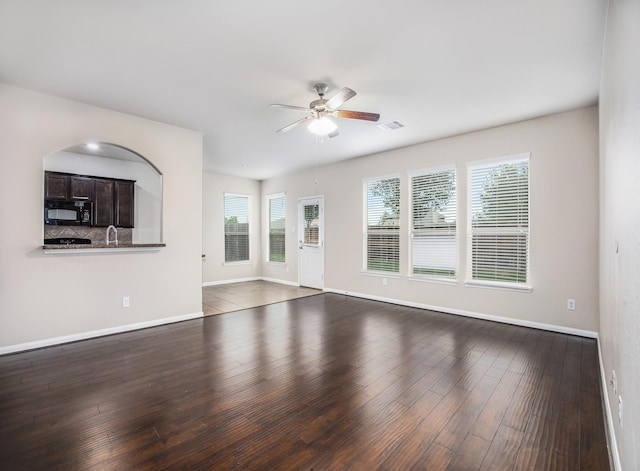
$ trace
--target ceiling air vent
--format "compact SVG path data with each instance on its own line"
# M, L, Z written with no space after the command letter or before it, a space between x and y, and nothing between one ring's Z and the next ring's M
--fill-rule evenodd
M404 125L398 121L389 121L391 122L382 123L376 126L379 128L386 131L391 131L399 129L404 127Z

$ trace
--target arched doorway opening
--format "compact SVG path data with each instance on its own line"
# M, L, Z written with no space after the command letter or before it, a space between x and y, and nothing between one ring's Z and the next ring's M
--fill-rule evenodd
M105 238L105 228L111 225L117 226L119 239L122 243L145 244L162 243L162 214L163 176L159 169L145 157L125 147L110 143L85 142L70 146L44 157L45 184L44 195L44 240L67 237L76 237L100 244ZM73 221L74 211L78 214L77 221ZM68 208L68 212L54 210ZM51 182L57 185L53 192ZM74 188L82 189L75 193Z

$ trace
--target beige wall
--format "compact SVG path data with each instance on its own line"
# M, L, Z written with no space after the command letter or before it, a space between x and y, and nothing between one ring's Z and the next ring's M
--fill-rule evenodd
M204 256L202 264L202 283L206 285L227 281L260 277L261 248L260 241L261 230L260 225L261 212L260 189L260 182L255 180L204 172L202 176L203 188L203 252ZM250 196L250 263L244 262L225 264L224 257L224 193L232 193Z
M601 203L600 282L600 343L604 369L608 408L619 451L621 470L640 470L640 403L638 396L640 389L640 200L638 182L640 175L640 61L638 57L638 46L640 42L640 1L610 0L609 5L600 98ZM618 396L622 397L623 423L618 421ZM617 379L617 395L609 382L615 369Z
M262 196L285 191L287 196L287 227L295 225L297 198L304 196L325 194L325 288L468 312L593 332L598 330L598 113L596 106L578 110L405 148L347 161L264 181L262 185ZM383 286L381 278L362 274L363 178L400 173L403 199L401 224L405 235L401 242L401 274L406 275L408 268L407 202L408 188L408 171L453 164L457 166L461 274L465 273L466 227L466 162L530 151L531 196L531 282L534 291L528 293L464 286L464 274L456 285L412 281L403 276L398 279L388 278L388 286ZM295 233L289 230L287 244L288 273L284 267L263 263L262 276L297 282L297 253ZM566 305L568 297L576 300L576 311L567 311Z
M7 86L0 84L0 174L4 178L0 190L0 198L5 204L1 216L6 229L0 232L0 348L71 336L183 316L198 315L201 311L201 275L202 137L199 133L111 111ZM43 157L66 147L86 141L98 141L118 144L139 153L155 164L164 175L163 241L168 245L158 252L81 255L44 255L42 249ZM131 308L121 308L122 296L130 296Z

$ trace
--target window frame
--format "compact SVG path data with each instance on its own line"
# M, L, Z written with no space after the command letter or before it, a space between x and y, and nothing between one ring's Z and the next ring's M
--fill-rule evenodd
M531 271L532 265L531 252L531 153L521 153L467 163L467 242L465 286L531 292L533 288L531 281ZM526 236L526 268L524 282L513 281L493 280L473 278L474 263L473 252L473 236L479 233L490 236L509 235L518 235L523 233L523 227L504 228L493 231L485 227L479 232L474 229L473 213L474 209L474 195L473 190L474 170L479 169L497 168L502 165L517 164L527 162L527 224L525 232Z
M268 263L281 265L286 264L287 257L286 256L286 239L287 241L286 232L286 192L281 192L265 196L266 198L267 230L266 233L267 244L266 262ZM271 244L272 226L271 228L272 218L271 204L274 200L283 199L283 216L284 222L283 235L284 239L283 244L283 261L276 260L272 260L272 249Z
M362 180L363 202L363 219L362 268L361 273L367 275L381 276L389 278L400 278L400 271L401 259L400 254L401 240L401 230L402 226L401 221L402 216L401 203L402 199L401 186L401 174L391 174L377 177L366 178ZM368 219L370 210L369 201L369 184L375 182L384 181L387 180L398 180L398 211L397 218L398 222L392 235L397 235L397 270L378 270L369 268L369 259L368 255L369 245L369 228Z
M251 204L252 195L226 192L223 192L223 231L224 265L236 265L251 264L252 262L251 256L252 256L251 244L252 228L251 219L252 215ZM226 221L227 215L227 197L234 198L242 198L246 199L247 211L247 225L248 227L246 236L247 238L247 259L235 260L227 260L227 225Z
M425 281L449 284L457 284L460 272L459 227L458 182L458 173L456 164L454 164L407 172L408 180L409 223L408 226L409 250L408 259L408 278L417 281ZM454 201L453 214L455 218L455 227L453 232L454 242L454 255L455 259L453 276L430 274L415 273L414 261L414 257L416 250L414 242L416 238L416 230L414 222L414 187L415 185L414 178L443 173L449 171L453 171L453 183L454 187L453 196ZM434 228L433 231L439 231Z

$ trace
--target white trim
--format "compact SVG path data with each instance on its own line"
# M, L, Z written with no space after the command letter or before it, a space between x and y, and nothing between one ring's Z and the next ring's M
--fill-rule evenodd
M368 276L382 277L394 279L401 279L402 275L397 272L376 271L374 270L362 270L359 272L363 275Z
M253 264L253 261L252 260L243 260L239 261L235 261L227 262L223 262L223 266L245 265L249 265Z
M405 278L410 281L422 282L426 282L450 285L458 285L458 281L457 278L448 278L440 277L425 275L409 275Z
M526 292L533 292L533 287L529 285L524 284L520 284L505 282L492 281L470 280L465 281L465 286L473 288L483 288L503 290L511 291Z
M266 260L264 263L268 265L270 265L282 267L286 267L286 266L288 262L286 261L283 262Z
M407 171L407 176L411 179L412 177L419 176L427 175L435 173L438 173L449 170L453 170L457 172L456 164L450 164L442 166L435 167L431 167L423 169L415 170L411 170Z
M274 278L266 277L260 277L260 280L270 282L286 285L296 287L300 287L299 283L291 281L283 280Z
M66 248L54 249L43 249L43 254L48 255L93 254L97 253L130 252L157 252L163 249L163 247L156 246L152 247L119 247L115 246L111 248L86 248L70 249Z
M614 471L620 471L622 470L615 432L613 415L611 410L608 392L608 383L604 367L601 348L600 338L597 336L598 355L600 374L602 396L603 396L605 416L606 430L606 437L610 456L612 460Z
M367 299L395 304L440 312L502 323L526 327L590 338L597 338L597 332L561 326L546 324L518 319L492 315L469 311L432 305L365 294L348 291L329 288L324 288L323 291L333 293L340 294Z
M368 177L362 179L363 184L364 184L375 181L382 180L392 179L396 178L401 179L402 175L401 173L392 173L394 174L389 174L380 176Z
M202 282L202 287L211 286L229 284L236 283L253 281L257 281L261 280L261 277L246 277L248 278L232 279L225 280L206 282Z
M223 196L244 197L251 198L252 195L250 194L238 193L227 192L223 192Z
M290 281L267 277L258 276L260 277L250 277L238 279L234 279L224 280L209 282L203 282L202 285L203 287L229 284L245 282L256 281L264 281L282 284L296 287L300 287L299 283Z
M524 152L522 153L507 155L475 161L467 162L467 168L469 169L480 168L497 164L508 164L522 162L526 161L530 161L531 156L531 152Z
M152 327L195 319L204 317L203 311L195 313L176 316L120 326L57 337L19 344L0 347L0 355L30 350L94 338Z

